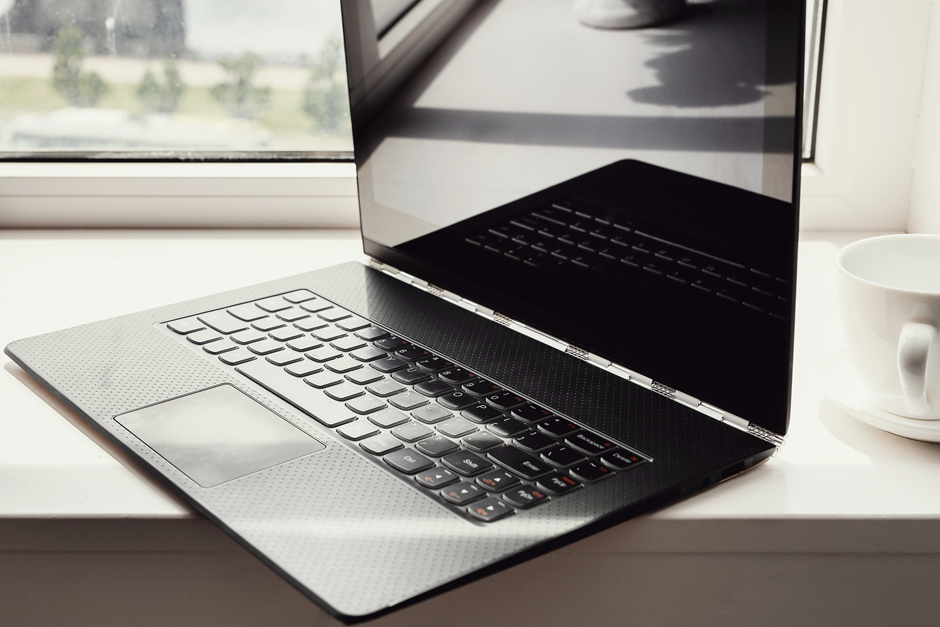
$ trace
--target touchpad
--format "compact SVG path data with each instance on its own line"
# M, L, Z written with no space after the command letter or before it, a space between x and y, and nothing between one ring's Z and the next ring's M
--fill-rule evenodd
M325 446L230 384L224 384L116 416L115 420L200 486L209 487L322 450Z

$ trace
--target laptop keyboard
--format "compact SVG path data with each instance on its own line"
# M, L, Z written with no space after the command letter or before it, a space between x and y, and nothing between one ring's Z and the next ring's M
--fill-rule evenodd
M297 291L165 323L167 328L225 365L301 410L362 455L381 460L388 471L411 480L415 488L434 495L442 505L476 521L492 522L545 503L643 463L642 456L473 372L304 290Z
M600 210L569 200L550 204L465 238L467 242L531 266L548 270L590 269L608 276L641 283L659 291L692 290L700 295L718 298L757 313L786 321L789 315L790 286L786 279L775 276L770 268L755 267L673 242L665 235L611 216Z

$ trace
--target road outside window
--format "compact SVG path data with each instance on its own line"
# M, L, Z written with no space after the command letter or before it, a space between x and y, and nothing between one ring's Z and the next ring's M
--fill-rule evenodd
M58 0L0 0L0 158L70 152L130 154L153 153L153 157L219 156L250 153L274 155L347 152L352 151L339 2L308 0L106 0L102 2L62 2Z

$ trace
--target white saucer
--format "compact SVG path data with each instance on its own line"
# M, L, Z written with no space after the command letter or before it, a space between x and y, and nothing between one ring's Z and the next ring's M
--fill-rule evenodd
M867 392L857 380L847 349L843 348L836 351L825 358L820 366L818 381L820 389L829 399L855 418L872 426L897 435L911 439L929 442L940 442L940 420L922 420L904 417L893 414L879 408L871 401Z

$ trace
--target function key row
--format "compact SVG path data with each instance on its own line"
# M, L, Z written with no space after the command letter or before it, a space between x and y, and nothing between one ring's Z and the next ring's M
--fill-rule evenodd
M303 289L291 293L167 323L167 327L271 392L287 400L369 456L381 458L391 471L411 476L422 489L436 491L442 502L480 521L495 521L644 462L640 456L465 368L389 332Z

